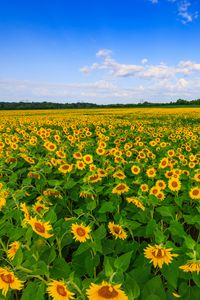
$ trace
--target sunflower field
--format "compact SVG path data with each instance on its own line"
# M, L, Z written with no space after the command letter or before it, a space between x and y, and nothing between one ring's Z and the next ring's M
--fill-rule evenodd
M176 299L187 300L200 300L200 174L199 159L200 109L195 108L152 109L115 109L12 111L0 112L1 121L0 126L0 299L17 300L68 300L72 299L85 300L170 300Z

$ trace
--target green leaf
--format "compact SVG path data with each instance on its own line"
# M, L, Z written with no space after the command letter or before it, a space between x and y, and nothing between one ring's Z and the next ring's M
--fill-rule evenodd
M54 210L52 208L45 216L45 218L44 218L47 223L49 221L51 223L55 223L57 220L57 216Z
M21 265L23 260L23 253L21 248L20 247L17 251L15 256L13 260L13 264L16 265Z
M175 214L175 207L171 206L163 206L156 208L156 210L161 216L166 217L171 217L173 218Z
M44 300L45 298L45 287L43 283L32 282L27 285L27 286L24 290L22 295L21 300L36 300L34 299L40 300Z
M162 299L162 300L166 300L166 294L164 289L163 286L162 282L159 276L156 276L154 277L146 283L142 292L142 300L146 300L149 297L157 296L159 300Z
M128 268L129 267L133 251L132 253L132 251L127 253L122 255L115 260L114 264L115 268L122 271L123 272L125 272Z
M174 236L178 236L184 238L184 237L186 234L184 230L183 225L181 224L177 221L171 221L170 224L169 228L168 228L170 231Z
M105 274L108 278L109 277L113 274L113 269L110 262L111 258L109 257L105 257L104 260L104 266Z
M99 213L113 212L115 209L115 207L113 202L104 202L101 204L101 208L99 209Z
M67 264L65 260L63 259L65 258L59 258L55 259L55 260L53 264L53 266L50 271L51 276L56 279L61 278L68 279L69 275L71 272L71 270L69 264Z
M135 279L129 275L128 274L124 283L125 290L128 296L128 299L130 300L134 299L133 300L139 297L140 293L140 288Z

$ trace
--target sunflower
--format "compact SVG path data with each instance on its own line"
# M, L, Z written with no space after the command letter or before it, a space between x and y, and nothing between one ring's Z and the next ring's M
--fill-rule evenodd
M74 293L71 292L65 284L64 281L60 281L54 280L48 284L47 291L49 295L54 299L52 300L65 300L74 299Z
M2 207L6 205L6 198L1 196L0 197L0 211Z
M168 184L169 189L172 191L179 191L181 188L181 183L179 179L177 178L171 177L173 178L169 179Z
M173 257L179 256L176 254L172 254L171 252L172 248L165 249L162 245L153 245L155 246L148 245L148 247L144 249L144 254L147 259L150 259L150 262L153 262L153 265L156 269L157 265L161 269L164 263L168 265L172 261Z
M7 255L10 260L13 260L16 254L18 249L19 249L20 245L20 242L16 241L12 242L9 246L10 249L7 251Z
M86 190L82 190L79 195L81 198L89 198L94 199L94 195L95 196L91 191Z
M146 192L150 189L149 188L148 184L141 184L140 188L142 192Z
M0 266L0 290L2 290L2 294L6 297L6 295L8 291L9 288L14 289L21 290L23 286L23 281L19 280L14 274L14 273L4 268L1 268Z
M154 178L156 176L156 172L155 168L149 168L146 172L147 176L150 178Z
M33 210L37 213L45 212L46 211L50 209L44 205L44 204L39 201L38 200L35 204L34 206L33 204Z
M105 154L106 150L103 148L98 147L96 150L96 153L100 156Z
M139 174L141 169L140 168L139 166L134 165L131 167L131 171L134 175L138 175Z
M92 155L91 155L88 154L84 155L83 159L86 164L90 164L93 163L93 159Z
M160 161L159 165L160 166L158 167L163 169L167 167L168 165L168 158L164 158Z
M59 171L64 174L69 173L72 171L73 165L71 164L64 164L62 165L58 168Z
M145 208L142 202L136 198L134 197L127 197L126 200L128 203L132 203L133 204L137 207L143 210L144 212Z
M153 186L150 190L149 194L151 195L158 196L156 195L160 192L160 188L157 186Z
M84 162L85 161L78 160L76 164L76 168L80 170L81 170L85 169L86 165Z
M190 189L189 194L190 198L192 199L199 200L200 198L200 188L196 187L194 187Z
M200 271L200 261L196 261L198 262L189 262L186 264L179 267L179 268L185 272L197 272L198 275Z
M101 176L98 174L94 174L90 176L89 175L87 180L91 183L95 183L102 180Z
M21 203L20 206L21 211L23 212L25 221L29 220L30 219L30 215L27 205L25 203Z
M128 298L124 292L120 289L121 285L122 284L113 285L109 283L103 281L102 283L97 285L97 284L92 283L86 292L87 295L89 300L107 300L105 299L114 300L128 300Z
M122 171L116 171L113 175L114 178L123 179L127 178L126 177L125 173Z
M156 185L160 190L164 190L166 188L166 184L164 180L158 180L156 181Z
M127 234L126 233L121 226L113 223L114 222L109 222L108 227L110 231L111 234L115 236L116 240L118 238L123 240L127 238Z
M159 191L156 196L159 200L163 201L165 199L165 195L163 191Z
M112 189L112 193L115 194L121 195L122 194L129 191L129 189L128 185L124 184L125 183L121 183L119 184Z
M91 232L91 228L89 226L85 226L82 224L72 224L71 229L72 234L74 235L74 239L77 241L82 242L80 243L85 242L86 242L86 240L91 238L89 234Z
M74 158L77 159L82 159L82 154L79 152L75 152L73 155Z
M195 174L193 180L198 181L196 182L200 182L200 173L196 173L198 174Z
M35 219L37 218L32 218L31 216L30 220L27 221L28 224L31 225L33 231L39 235L45 238L49 238L54 235L52 233L51 235L48 231L52 230L52 226L48 223L50 222L44 222L40 220Z

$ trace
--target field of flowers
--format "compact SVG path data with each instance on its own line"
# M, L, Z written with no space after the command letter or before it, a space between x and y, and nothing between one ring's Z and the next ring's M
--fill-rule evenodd
M176 109L141 109L14 111L0 112L0 295L0 299L17 300L43 300L47 299L62 300L74 299L105 300L171 300L180 298L182 300L200 300L200 174L199 159L200 109Z

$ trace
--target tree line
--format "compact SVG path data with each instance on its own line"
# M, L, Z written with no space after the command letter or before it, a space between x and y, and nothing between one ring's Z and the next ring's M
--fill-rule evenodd
M45 102L47 101L41 102L28 102L24 101L18 102L0 102L0 110L25 110L46 109L68 109L101 108L123 108L144 107L166 107L181 106L179 107L186 106L199 106L200 104L200 99L190 101L182 99L178 99L176 102L162 103L155 103L144 101L146 102L142 102L135 104L131 103L127 104L99 104L84 102L71 103L67 103Z

